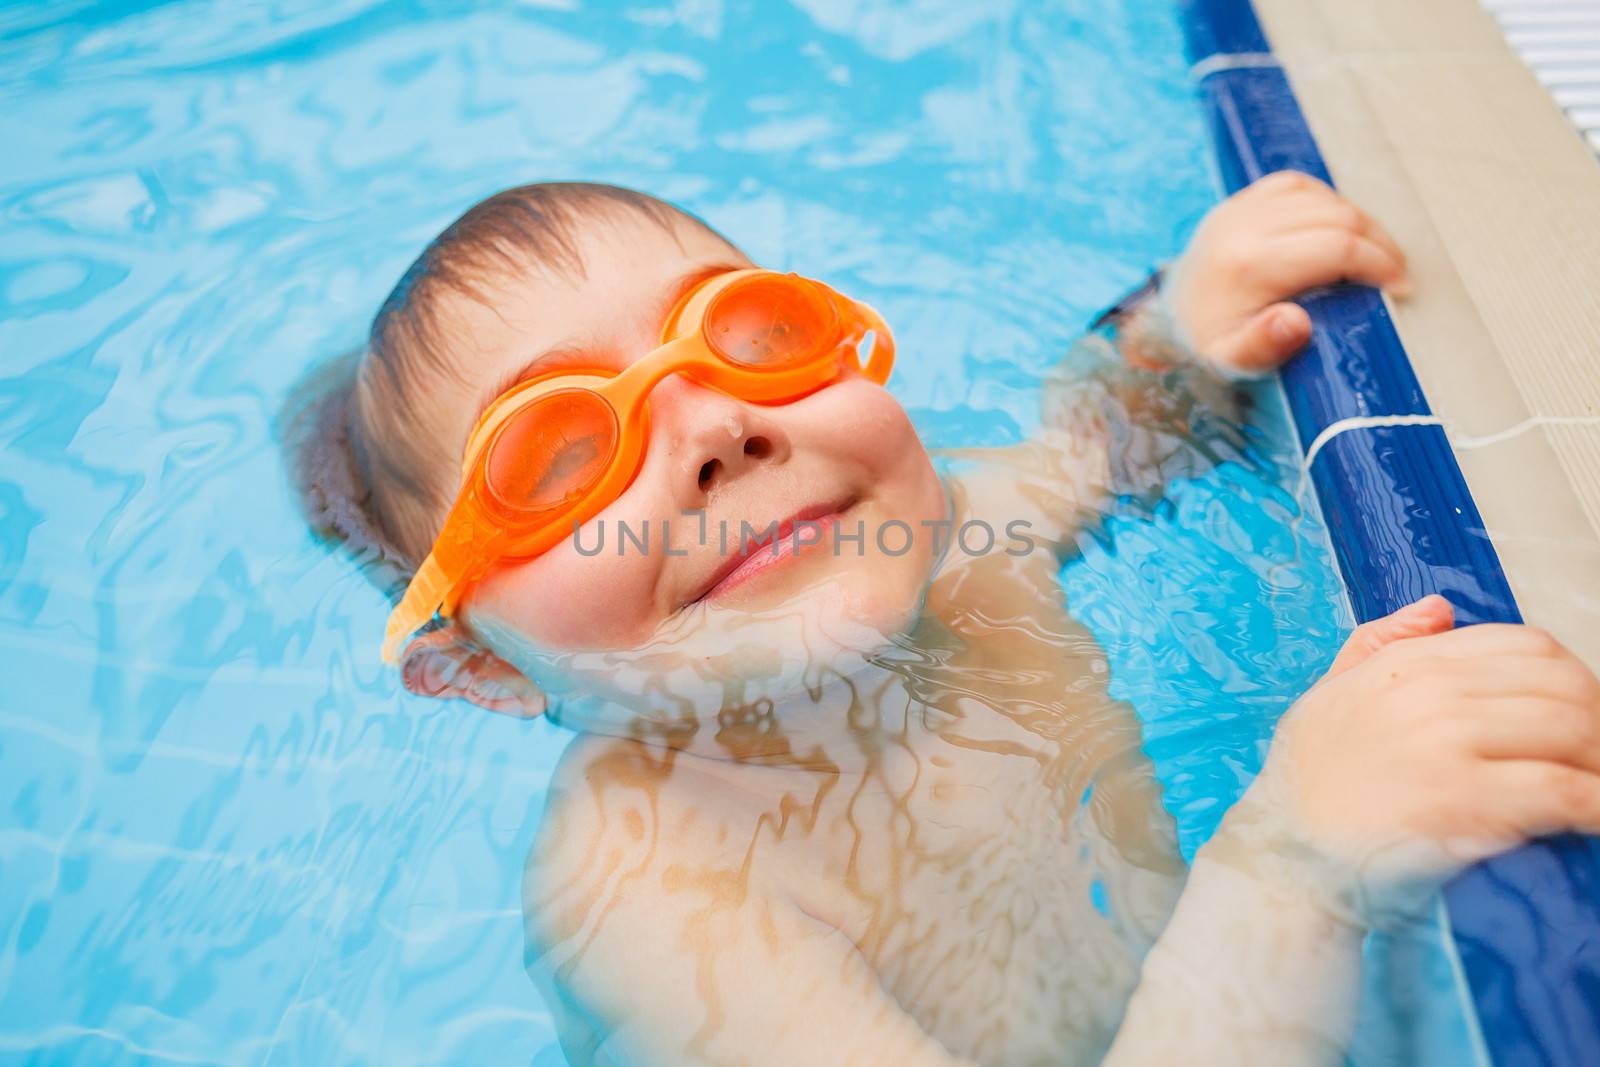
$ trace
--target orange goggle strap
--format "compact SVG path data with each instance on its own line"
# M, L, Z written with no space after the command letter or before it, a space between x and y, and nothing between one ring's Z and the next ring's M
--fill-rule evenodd
M863 369L864 375L878 384L886 384L893 366L895 350L893 338L885 322L875 309L864 303L854 301L852 307L874 337L867 365ZM859 336L854 339L859 344Z
M593 389L618 411L637 411L644 418L643 399L663 377L678 370L719 390L756 402L781 402L806 394L837 376L837 368L827 372L828 360L838 358L840 348L850 348L851 362L880 386L886 382L895 359L893 337L876 309L793 274L799 283L819 286L833 306L844 336L825 353L792 368L739 367L710 351L703 335L703 318L713 298L735 281L769 271L742 270L719 275L691 291L669 317L662 334L680 333L621 375L589 375L567 369L540 376L505 392L484 414L470 436L463 458L463 491L444 522L443 531L387 620L382 650L385 663L397 663L401 644L436 615L451 616L465 588L483 576L509 540L486 513L477 491L478 461L499 428L524 407L523 396L557 377L567 386ZM615 499L636 473L643 449L622 444L637 428L623 426L616 454L585 501ZM531 557L559 542L569 521L578 526L604 507L577 506L563 516L563 522L544 525L533 538L516 546ZM867 365L862 369L856 347L869 330L874 338ZM631 451L635 462L623 464L616 460ZM684 320L697 324L689 331L676 330Z
M433 617L434 613L445 601L455 584L439 562L436 554L431 551L411 580L401 600L391 612L387 620L382 646L382 657L385 663L394 664L398 662L401 645Z
M401 645L439 612L447 617L453 613L462 591L486 571L488 562L495 558L496 542L504 542L504 534L483 521L473 521L480 509L473 488L468 486L452 508L443 527L451 536L441 536L414 575L400 601L391 612L386 624L382 650L384 662L397 663Z

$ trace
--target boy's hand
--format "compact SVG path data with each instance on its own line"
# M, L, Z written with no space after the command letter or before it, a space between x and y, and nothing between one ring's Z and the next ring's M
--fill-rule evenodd
M1262 178L1210 210L1170 273L1164 291L1182 343L1209 360L1237 372L1262 373L1279 367L1308 342L1312 325L1305 309L1285 301L1310 288L1348 280L1386 288L1402 296L1407 284L1405 257L1392 237L1373 219L1321 181L1295 171L1282 171Z
M1525 626L1483 625L1452 631L1449 604L1436 595L1356 630L1323 680L1308 692L1281 722L1262 773L1223 825L1234 846L1265 846L1301 874L1314 873L1320 891L1330 891L1368 922L1411 911L1457 870L1535 837L1562 831L1600 832L1600 680L1544 631Z

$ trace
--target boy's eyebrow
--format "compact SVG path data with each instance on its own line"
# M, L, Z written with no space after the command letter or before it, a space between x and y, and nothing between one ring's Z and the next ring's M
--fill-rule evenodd
M578 366L594 366L594 350L571 342L565 342L542 352L520 368L503 377L480 402L474 415L474 423L505 392L539 372L556 368L563 364ZM653 319L658 322L663 321L681 298L695 286L712 276L734 270L743 269L740 265L719 263L696 269L682 276L672 284L665 299L657 307Z
M577 344L568 342L546 349L523 366L499 379L479 401L474 414L474 425L498 398L510 389L540 372L566 364L574 367L595 365L594 350Z
M677 304L689 291L702 282L716 275L744 268L736 264L718 263L691 271L678 279L671 288L667 296L657 308L653 318L657 322L663 322Z

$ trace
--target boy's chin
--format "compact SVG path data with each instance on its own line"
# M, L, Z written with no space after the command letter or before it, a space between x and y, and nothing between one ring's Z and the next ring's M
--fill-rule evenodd
M780 699L855 673L914 623L920 606L920 588L906 576L857 572L830 575L791 595L779 605L756 610L702 602L669 622L646 645L630 650L574 652L559 656L554 666L567 687L631 709L633 713L664 722L711 721L728 705Z

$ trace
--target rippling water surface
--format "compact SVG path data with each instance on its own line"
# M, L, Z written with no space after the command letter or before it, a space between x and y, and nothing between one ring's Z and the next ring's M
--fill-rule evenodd
M1035 425L1037 381L1099 307L1180 245L1213 197L1170 0L679 3L467 5L334 3L5 6L0 16L0 440L0 631L11 665L0 707L0 1055L55 1063L560 1064L547 1014L523 970L518 881L563 732L406 696L376 656L385 603L348 564L314 543L297 518L271 427L276 408L307 365L359 341L377 304L427 239L478 197L530 179L576 177L634 185L687 205L767 264L819 275L875 303L895 323L902 355L893 386L933 445L1010 443ZM1139 706L1187 848L1201 840L1258 762L1273 720L1331 657L1346 623L1319 529L1294 506L1293 482L1230 466L1179 487L1154 519L1118 518L1063 577L1072 606L1111 650L1114 691ZM1293 453L1269 393L1259 451L1286 472Z

